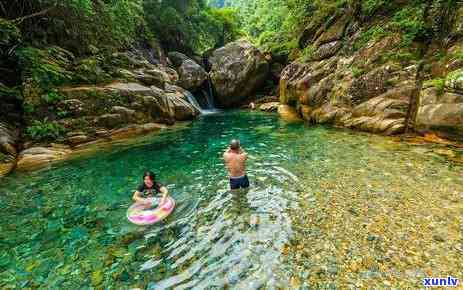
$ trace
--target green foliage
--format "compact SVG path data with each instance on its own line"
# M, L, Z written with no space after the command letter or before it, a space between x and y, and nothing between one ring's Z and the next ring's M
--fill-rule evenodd
M361 68L356 67L352 67L351 70L353 74L354 78L358 78L359 77L365 73L365 70Z
M453 59L457 59L463 62L463 49L459 48L461 49L458 49L458 50L454 52L449 54L448 57Z
M0 84L0 102L4 100L10 101L13 100L21 100L22 98L19 88L16 87L12 88L8 87L1 83Z
M74 70L74 75L73 82L82 83L97 84L102 83L106 83L111 81L111 76L110 72L112 68L109 62L104 56L98 55L96 56L87 58L80 61L77 65Z
M302 62L307 62L311 61L314 54L316 50L314 46L310 45L309 45L302 50L301 55L299 59Z
M155 34L167 50L174 50L181 51L188 54L199 54L209 49L217 47L222 45L226 42L233 40L239 35L239 30L237 24L237 15L236 10L231 8L215 9L207 6L204 0L174 1L144 0L144 6L145 16L148 26Z
M7 19L0 18L0 47L4 48L7 47L12 44L16 43L20 41L21 35L19 28L11 21L5 20Z
M275 55L288 55L294 50L298 48L298 44L297 39L287 39L281 34L269 31L266 31L260 35L256 43L265 51L270 52Z
M67 69L73 58L72 54L58 47L53 47L43 50L31 47L23 47L16 52L22 72L22 79L24 80L30 78L41 88L45 90L52 87L61 85L72 80L72 74Z
M463 79L463 69L459 69L451 72L447 75L446 80L454 81Z
M55 104L60 101L63 100L63 96L60 94L55 90L52 90L47 93L41 96L41 99L47 104L51 105Z
M26 132L27 136L28 136L35 141L39 141L52 140L56 139L64 134L66 130L63 126L55 122L48 121L48 119L44 119L44 121L34 120L31 126L27 127Z
M393 4L394 4L393 1L383 0L364 0L361 7L362 15L367 18L372 16L378 11L382 9L391 9Z
M363 48L371 41L375 41L380 39L389 34L389 32L381 25L376 25L361 33L360 38L356 39L353 45L354 49L357 50Z
M420 57L417 50L411 52L409 51L404 51L398 50L400 51L395 51L383 54L381 59L382 59L383 64L391 60L394 61L400 62L405 64L410 63L410 62L419 60Z
M3 12L5 18L16 22L21 30L25 41L35 47L46 46L53 44L61 46L78 54L89 53L92 46L102 48L113 49L129 45L137 36L139 27L144 26L142 0L123 0L115 1L93 0L65 0L61 1L51 0L30 1L26 0L11 1L11 3Z
M438 94L441 95L444 93L445 83L445 78L435 78L437 79L432 79L425 82L424 85L431 86L435 87L438 91Z
M416 6L408 6L400 10L394 15L390 24L391 28L402 32L402 45L407 46L417 39L425 39L428 35L428 28L426 25L424 17L424 5L418 5Z

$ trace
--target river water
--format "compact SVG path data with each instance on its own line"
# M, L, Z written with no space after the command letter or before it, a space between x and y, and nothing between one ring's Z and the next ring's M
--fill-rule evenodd
M417 146L400 143L397 139L332 128L284 123L276 115L253 112L234 111L205 116L185 127L142 138L129 146L119 145L95 155L74 159L34 173L16 173L0 181L0 288L80 289L286 289L351 289L400 287L420 287L423 278L452 275L463 280L463 185L462 166L439 155L435 145ZM177 204L174 213L161 223L146 227L131 225L126 218L126 211L131 203L131 193L137 186L145 169L156 171L160 182L168 187ZM249 191L230 193L221 155L231 138L239 138L249 155L248 170L251 186Z

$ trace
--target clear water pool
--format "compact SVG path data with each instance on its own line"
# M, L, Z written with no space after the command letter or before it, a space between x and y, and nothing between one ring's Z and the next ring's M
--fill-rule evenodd
M274 115L252 112L235 111L205 116L188 126L149 137L129 146L116 146L112 150L58 164L49 169L27 174L16 173L0 181L0 288L80 289L98 288L111 289L283 289L312 288L335 289L377 287L420 287L423 277L451 275L463 279L463 186L462 167L436 154L433 146L418 147L400 143L394 139L351 131L284 123ZM178 204L174 213L162 223L147 227L138 227L129 223L124 215L131 202L131 192L139 183L145 168L158 172L159 181L167 186ZM221 155L230 138L239 138L250 155L248 169L252 187L248 192L230 193Z

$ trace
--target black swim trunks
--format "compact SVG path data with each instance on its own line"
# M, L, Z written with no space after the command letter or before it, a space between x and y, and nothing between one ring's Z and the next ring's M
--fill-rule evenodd
M250 186L248 177L246 175L239 177L230 177L230 188L232 189L247 188Z

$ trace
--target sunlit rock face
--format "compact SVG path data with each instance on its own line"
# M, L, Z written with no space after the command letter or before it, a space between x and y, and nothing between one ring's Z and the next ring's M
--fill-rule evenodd
M169 52L169 58L176 69L179 76L178 85L185 89L193 91L201 87L201 86L207 78L207 74L203 67L185 55L178 52Z
M216 98L219 104L223 107L230 107L238 105L247 97L251 95L256 90L261 87L266 79L269 75L269 65L263 54L256 48L246 41L238 41L228 44L224 47L217 49L209 59L212 66L210 74L211 79L217 93Z
M410 44L404 45L407 36L406 31L397 31L381 30L393 21L386 15L379 24L374 19L360 20L354 10L347 9L342 14L331 17L321 25L310 23L300 36L299 43L301 50L301 56L284 68L281 74L279 86L281 104L294 107L305 120L312 123L326 123L359 130L388 135L403 133L408 128L423 134L432 133L448 139L463 140L463 70L463 63L459 53L463 46L461 37L451 37L443 45L439 39L432 39L428 47L416 40ZM460 17L444 19L451 35L460 35L462 26ZM430 10L429 24L435 28L438 11ZM372 28L384 32L378 36L369 36ZM454 15L463 15L463 8L458 8ZM424 47L423 51L419 53L418 47Z
M305 120L316 123L327 123L361 130L390 135L403 132L410 96L414 89L414 83L410 81L413 77L413 67L406 70L397 66L385 65L377 68L359 77L355 77L348 67L352 64L352 59L331 58L326 60L312 62L307 64L293 63L284 69L280 83L280 103L296 107ZM393 85L394 80L397 84Z
M432 132L436 133L442 137L463 141L463 70L457 70L449 74L445 81L444 87L440 90L434 86L425 87L421 92L416 120L416 129L423 133Z

